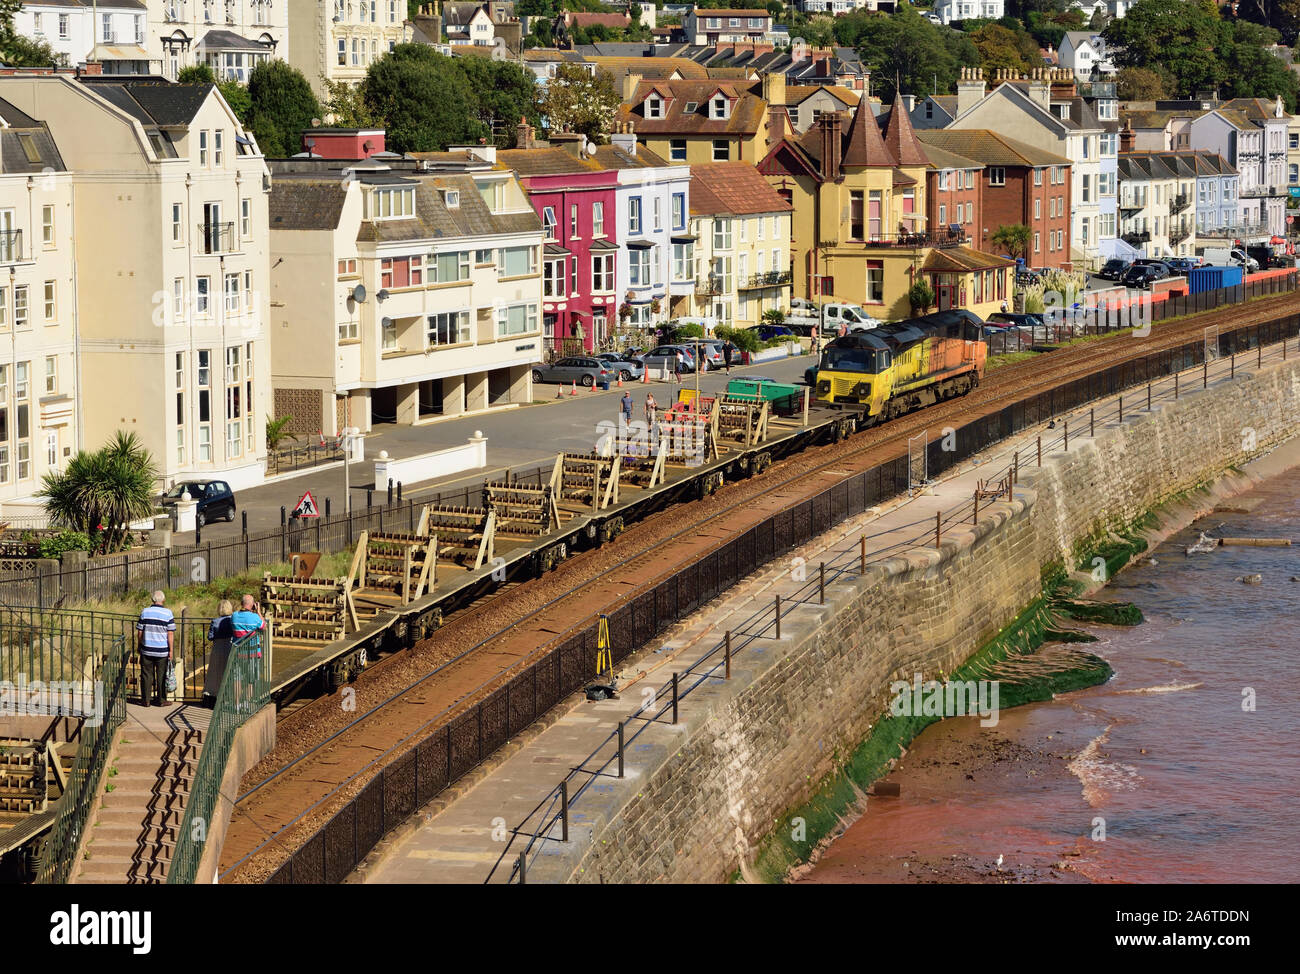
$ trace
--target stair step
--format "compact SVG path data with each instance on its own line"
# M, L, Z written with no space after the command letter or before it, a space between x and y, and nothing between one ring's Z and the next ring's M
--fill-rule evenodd
M124 826L131 827L179 825L183 814L183 807L178 806L172 809L138 808L106 807L102 808L96 820L95 828Z
M151 862L170 861L174 851L174 844L158 843L151 841L141 841L133 838L129 840L101 842L97 837L91 844L92 861L99 859L106 861L124 861L146 863Z

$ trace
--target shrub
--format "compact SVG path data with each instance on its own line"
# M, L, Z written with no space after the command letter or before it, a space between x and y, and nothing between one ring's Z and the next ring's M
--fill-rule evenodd
M754 352L765 346L760 341L756 332L749 329L737 328L730 328L726 326L720 326L715 329L715 334L721 339L731 341L739 349L746 352Z
M90 552L92 544L90 538L84 533L65 529L58 534L42 538L39 542L41 558L59 559L63 552L77 550Z
M687 324L675 326L670 333L670 337L667 342L668 344L681 343L689 339L702 339L706 337L703 327L695 323L689 323Z
M923 313L935 303L935 294L929 283L925 279L919 278L913 282L908 291L908 300L914 314Z

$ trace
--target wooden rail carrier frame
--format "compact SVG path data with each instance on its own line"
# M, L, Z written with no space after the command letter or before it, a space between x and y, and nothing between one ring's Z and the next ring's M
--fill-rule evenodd
M607 458L596 453L582 454L564 452L557 455L550 481L550 488L561 501L576 501L595 510L603 510L620 501L619 490L621 478L622 457L618 454Z
M768 400L742 396L724 396L719 403L715 425L719 438L734 439L746 446L754 446L766 441L768 436L768 422L771 415L771 405Z
M496 535L501 538L530 539L538 538L560 527L561 522L553 486L549 484L539 486L520 484L509 481L484 481L485 506L496 513L495 526Z
M655 449L653 455L641 456L630 455L622 457L619 470L619 479L623 485L636 487L649 490L664 483L667 449L667 443L661 440Z
M48 744L39 740L0 740L0 822L7 818L43 813L48 808L48 780L51 764ZM57 768L57 756L53 764Z
M325 644L345 637L350 623L353 631L359 627L350 592L350 580L343 578L325 579L275 575L264 573L260 600L268 613L272 640L299 645Z
M362 589L389 592L397 596L401 605L406 605L421 597L435 582L437 538L424 533L409 534L369 532L363 531L359 538L348 579L349 594L355 579ZM425 526L427 518L422 513L421 528Z
M417 534L427 533L433 537L432 551L437 559L455 561L475 571L495 557L495 537L497 514L491 506L480 508L425 505L417 529Z

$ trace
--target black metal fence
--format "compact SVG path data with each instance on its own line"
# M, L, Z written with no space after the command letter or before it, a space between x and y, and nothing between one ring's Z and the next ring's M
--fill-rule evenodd
M595 678L597 620L593 617L536 652L539 658L479 702L403 752L369 782L267 880L271 883L337 883L347 876L384 835L560 701ZM634 596L608 616L613 660L616 664L667 628L789 549L804 543L841 522L909 489L909 459L903 455L851 476L810 499L778 513ZM1126 362L1016 403L958 428L953 449L945 450L939 439L928 445L928 469L933 476L1021 430L1048 421L1082 405L1204 363L1207 343L1200 340ZM1228 356L1300 335L1300 313L1217 335L1218 356Z

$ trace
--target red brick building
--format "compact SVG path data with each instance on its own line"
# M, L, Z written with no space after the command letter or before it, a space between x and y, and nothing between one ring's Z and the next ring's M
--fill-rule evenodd
M926 144L923 148L930 163L926 176L927 226L932 234L956 240L970 240L974 242L980 240L983 212L984 164L948 151L938 146Z
M974 201L979 219L971 234L974 247L992 252L1001 250L991 240L999 227L1018 224L1029 226L1030 236L1026 264L1035 267L1071 269L1070 253L1071 161L988 130L959 130L941 129L916 132L928 151L933 148L983 165L978 180L978 194Z

